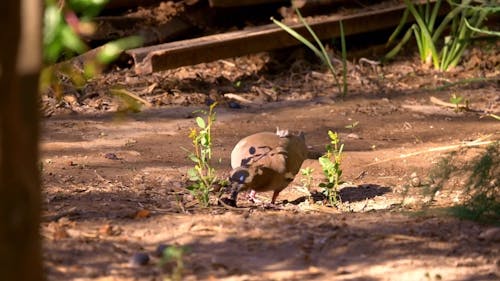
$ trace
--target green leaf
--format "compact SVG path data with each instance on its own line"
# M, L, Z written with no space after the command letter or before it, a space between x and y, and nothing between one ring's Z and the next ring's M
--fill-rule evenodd
M199 180L199 176L195 168L190 168L187 173L188 175L189 180L193 181L197 181Z
M347 54L345 36L344 32L343 23L340 19L339 23L341 39L341 44L342 64L343 85L342 94L344 96L346 96L348 90L347 77ZM323 52L326 53L326 51Z
M302 16L298 8L295 9L295 10L300 20L306 28L313 38L318 46L319 46L322 55L319 56L322 60L329 68L331 73L334 78L335 82L337 84L340 94L342 91L339 82L337 78L337 74L331 62L331 60L322 43L316 35L314 31L312 29L307 23ZM343 28L341 22L340 23L341 32L341 36L343 39Z
M62 15L58 7L54 4L50 4L46 6L44 14L44 26L43 31L44 31L43 35L44 35L43 41L46 45L50 44L55 41L58 34L62 26L64 26Z
M86 51L87 47L76 33L67 25L62 27L60 32L61 38L60 38L63 43L65 47L77 53L82 53Z
M125 38L119 39L105 44L102 48L98 53L96 57L99 62L104 64L108 64L117 59L120 54L125 50L141 46L143 42L142 38L138 36L130 36Z
M197 118L195 119L197 124L200 128L206 128L206 124L203 118L199 117L195 117Z
M400 51L404 44L406 44L409 40L410 39L413 32L413 30L415 27L415 25L412 25L407 31L403 37L395 47L384 56L384 59L390 59L394 57Z
M328 158L324 156L323 156L318 159L320 164L320 165L325 166L331 164L331 160Z
M404 12L402 17L398 25L387 41L386 46L387 46L393 42L394 40L399 34L404 26L406 25L408 16L409 14L409 10L407 7Z
M424 39L426 44L422 47L425 49L429 49L431 53L432 57L433 64L436 70L437 69L439 68L439 61L438 54L436 50L435 46L429 31L427 27L427 25L422 17L415 8L414 4L409 0L404 0L410 11L415 19L419 27L419 32L422 36L422 39ZM420 42L423 43L425 42Z
M189 159L192 161L196 163L200 162L200 159L194 154L192 153L188 155Z
M277 25L288 33L293 37L298 40L303 44L306 46L316 54L319 58L324 59L321 51L309 41L304 37L298 33L293 29L282 23L273 18L270 19Z
M463 98L462 96L456 96L456 94L453 94L450 98L450 103L452 103L456 105L460 104L462 102Z

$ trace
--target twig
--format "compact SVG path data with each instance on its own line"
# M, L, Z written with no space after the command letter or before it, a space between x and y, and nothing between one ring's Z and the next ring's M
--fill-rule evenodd
M431 102L438 105L451 108L457 108L457 107L462 110L469 110L468 106L465 104L455 104L446 102L433 96L431 96L430 99Z
M454 86L456 85L467 84L477 82L482 82L497 81L500 79L495 77L488 78L484 78L480 77L478 78L472 78L460 80L455 82L445 83L444 85L436 87L432 87L424 88L424 90L430 90L441 91Z
M124 95L129 97L142 103L147 107L152 107L152 104L148 101L138 96L127 90L123 89L111 89L110 92L115 95Z
M250 100L235 94L229 93L225 94L224 93L224 97L229 99L233 99L242 103L249 104L255 104L254 102Z
M402 159L427 153L451 150L464 147L471 147L476 146L487 145L495 142L499 140L485 141L483 140L492 136L490 135L470 142L465 142L461 144L432 148L425 150L401 155L398 157L394 157L383 160L366 165L366 167L376 165L382 163L388 162L393 160Z

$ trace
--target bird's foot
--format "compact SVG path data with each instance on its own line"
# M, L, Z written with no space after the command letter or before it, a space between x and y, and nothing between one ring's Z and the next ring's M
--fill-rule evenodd
M253 203L261 203L263 202L255 197L256 193L256 191L255 190L251 190L248 195L248 200Z

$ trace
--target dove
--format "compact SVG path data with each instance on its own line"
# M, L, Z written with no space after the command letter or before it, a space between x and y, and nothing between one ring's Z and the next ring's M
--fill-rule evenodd
M239 141L231 152L231 162L232 170L229 177L232 187L231 200L235 206L238 193L245 190L251 190L249 198L254 199L255 192L273 191L271 204L274 204L276 199L280 192L292 182L295 176L299 171L303 162L307 157L308 153L304 133L293 134L286 130L279 130L278 128L276 133L268 132L262 132L251 135L244 138Z

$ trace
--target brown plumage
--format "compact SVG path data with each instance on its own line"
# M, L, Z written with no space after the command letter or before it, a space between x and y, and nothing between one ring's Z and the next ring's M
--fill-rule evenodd
M246 137L239 141L232 151L231 156L231 165L233 169L230 175L230 180L233 186L232 199L236 204L237 194L241 191L250 189L258 192L265 191L274 191L271 203L274 204L278 194L292 182L296 174L298 173L303 162L307 157L307 149L304 134L292 134L285 130L277 130L277 133L267 132L257 133Z

